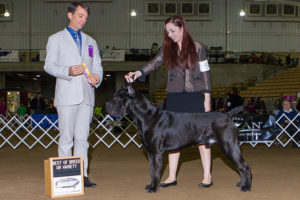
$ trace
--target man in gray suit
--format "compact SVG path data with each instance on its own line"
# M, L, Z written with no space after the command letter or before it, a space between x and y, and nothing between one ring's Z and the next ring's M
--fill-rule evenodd
M56 78L54 106L56 107L58 113L60 137L58 145L58 155L61 157L68 156L72 156L72 148L74 145L74 156L82 156L84 163L84 183L85 187L93 187L97 185L91 182L88 177L87 171L88 165L88 149L89 145L88 140L90 123L92 119L95 95L94 88L99 86L103 77L103 69L101 65L101 59L96 41L81 31L90 13L90 9L86 4L79 2L71 2L68 8L67 14L69 21L69 25L63 30L49 37L46 49L45 71Z

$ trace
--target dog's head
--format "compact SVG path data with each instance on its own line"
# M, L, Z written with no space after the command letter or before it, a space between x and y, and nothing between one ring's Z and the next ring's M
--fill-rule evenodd
M113 96L112 99L106 102L106 110L108 113L109 114L115 116L119 116L124 114L128 114L136 93L135 92L131 85L127 86L122 86L122 88L117 91Z

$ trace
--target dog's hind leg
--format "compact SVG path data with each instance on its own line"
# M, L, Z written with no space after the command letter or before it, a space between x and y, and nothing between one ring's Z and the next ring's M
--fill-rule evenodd
M157 191L157 188L159 184L161 176L161 172L163 160L163 152L159 152L154 154L148 153L148 157L150 166L150 170L151 182L149 186L148 184L145 188L147 192L152 193Z
M236 136L232 134L236 134L231 130L226 129L228 130L225 130L224 135L226 137L221 137L218 142L220 147L223 151L225 155L229 158L238 169L239 173L241 177L241 182L237 183L237 187L240 187L241 191L251 191L252 179L251 169L247 162L244 159L241 153L240 148L238 144ZM226 134L225 132L230 130L230 134Z

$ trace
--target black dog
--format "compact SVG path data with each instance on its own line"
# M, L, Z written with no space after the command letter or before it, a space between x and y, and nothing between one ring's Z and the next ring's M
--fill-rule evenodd
M119 116L123 114L129 114L135 122L138 128L138 132L143 144L147 151L150 164L151 184L147 185L145 189L149 192L155 192L160 181L163 157L165 152L178 150L192 145L203 144L208 147L215 143L219 145L225 154L233 163L238 169L241 179L237 186L243 191L250 191L252 180L251 168L243 159L237 139L237 129L231 119L232 115L241 111L242 107L236 108L226 113L211 112L209 113L178 113L162 110L156 107L146 98L142 95L134 91L133 87L129 86L120 89L116 92L111 100L106 103L106 107L107 111L110 115Z

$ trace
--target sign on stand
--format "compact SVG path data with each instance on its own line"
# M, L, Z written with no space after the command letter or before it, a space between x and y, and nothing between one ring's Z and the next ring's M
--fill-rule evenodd
M81 157L77 156L71 157L52 157L44 161L45 185L45 192L48 197L54 198L72 196L84 195L83 169L83 161Z

